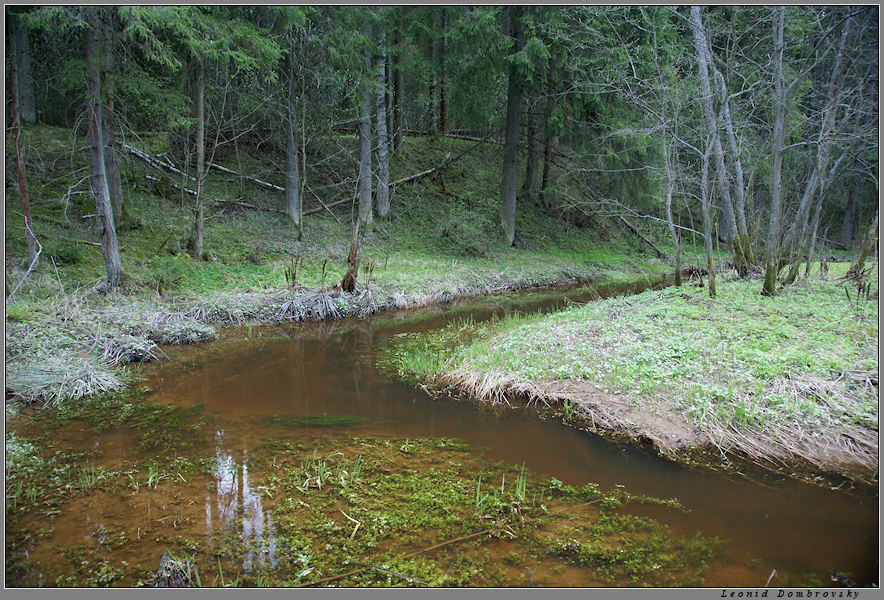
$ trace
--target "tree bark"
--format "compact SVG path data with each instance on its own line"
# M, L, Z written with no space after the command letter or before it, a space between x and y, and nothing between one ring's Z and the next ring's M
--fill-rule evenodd
M393 152L398 153L401 149L404 132L402 121L401 99L402 93L403 75L401 65L400 49L401 43L401 35L397 26L394 42L396 49L393 58L393 92L392 96L393 108Z
M100 71L100 58L98 54L98 19L93 9L87 15L89 23L85 33L86 45L87 115L89 126L90 170L92 189L98 216L97 220L103 258L106 266L108 287L112 289L121 284L123 275L118 243L110 200L104 158L104 137L101 130L102 124L102 101Z
M828 166L831 156L836 130L835 121L841 85L848 39L852 31L852 18L848 18L845 22L828 88L826 104L823 110L817 147L817 157L812 176L808 181L796 216L785 237L783 245L784 250L790 254L790 260L801 261L798 240L806 231L810 207L818 190L828 187Z
M551 172L552 166L551 161L552 145L555 138L545 138L544 143L543 160L544 160L541 180L539 194L539 204L544 208L549 210L551 206L551 190L549 189Z
M667 223L672 241L673 241L675 270L674 280L675 286L681 286L682 282L681 253L680 241L673 217L672 210L672 201L674 186L674 175L670 150L667 140L668 131L664 127L663 134L663 152L664 166L666 173L666 187L665 206Z
M873 222L863 239L863 243L858 258L850 268L847 273L846 277L850 279L857 279L861 277L864 267L865 262L872 253L877 248L878 232L878 213L876 212Z
M716 297L716 288L713 255L713 239L714 233L708 196L709 180L709 172L710 154L712 153L714 143L709 143L703 156L701 178L701 204L704 227L704 245L706 265L706 269L708 273L709 287L709 297Z
M854 178L848 193L847 204L843 220L841 235L841 242L844 247L849 249L853 242L853 234L857 219L859 203L858 187L857 178Z
M286 204L286 213L297 228L301 226L302 208L298 167L297 118L297 106L294 81L294 62L293 58L294 44L290 41L288 52L285 59L287 89L286 158L286 184L285 188Z
M774 69L773 83L774 91L774 112L775 112L771 182L771 202L765 261L765 274L762 295L776 296L776 285L779 269L779 237L782 215L782 159L784 144L785 114L785 90L783 76L784 27L785 7L780 6L775 9L775 17L773 25L774 51L773 55Z
M386 102L387 90L385 74L386 55L385 51L380 59L377 78L378 86L376 101L376 107L377 113L376 122L377 142L378 180L375 200L378 217L383 219L387 218L390 210L389 178L390 174L389 165L389 147L388 142ZM378 43L379 47L383 49L386 41L384 31L380 32Z
M102 120L102 131L104 138L104 152L109 194L115 227L119 227L124 213L124 197L115 141L115 130L113 96L114 68L113 49L110 45L110 41L103 27L100 41L102 48L103 65L101 72L101 80L103 101Z
M727 174L717 120L714 111L709 71L708 43L702 21L702 6L691 6L691 21L693 28L694 44L697 55L698 67L701 86L703 108L709 133L712 137L717 182L722 198L723 219L719 233L722 241L734 244L735 261L738 265L738 270L742 270L743 258L739 241L734 242L736 230L734 210L727 178Z
M448 44L447 27L448 27L446 10L443 6L441 10L442 24L442 36L439 61L441 71L439 117L439 131L443 134L448 134L448 77L447 62Z
M522 92L518 73L515 67L511 66L508 73L507 107L505 130L505 139L500 207L500 221L503 228L507 245L513 245L515 236L515 212L518 172L518 157L519 127ZM520 51L523 44L520 18L522 10L521 6L508 7L510 35L515 41L514 52Z
M18 79L17 84L18 99L17 103L21 121L27 124L34 124L36 120L34 85L30 56L30 42L27 30L21 23L18 15L7 13L12 31L11 41L15 50L10 54L13 58L10 62L10 67L16 69Z
M538 174L538 145L539 131L536 107L536 103L529 102L526 110L528 121L526 145L527 145L526 152L525 175L523 183L523 190L526 196L533 202L537 202Z
M39 256L31 214L21 138L21 123L22 119L19 92L19 67L17 60L10 60L10 109L13 122L13 132L16 160L17 177L29 259L29 269L32 270L38 266ZM18 45L21 41L16 34L10 37L11 53L14 57L18 55Z
M191 245L191 249L195 258L201 259L204 253L203 242L204 210L205 150L205 126L204 103L204 60L201 56L197 58L197 75L196 98L197 121L196 142L197 165L196 188L195 217Z
M365 231L371 231L373 224L373 217L371 191L371 83L372 50L367 45L364 55L364 63L361 91L361 102L358 134L360 149L359 178L359 220ZM366 19L363 32L367 39L371 39L368 23Z

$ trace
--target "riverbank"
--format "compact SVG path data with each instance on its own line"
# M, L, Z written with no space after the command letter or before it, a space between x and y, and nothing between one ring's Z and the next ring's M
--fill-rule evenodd
M205 342L215 338L219 326L336 318L449 301L453 298L577 282L658 279L671 268L634 237L600 221L591 227L525 202L517 210L518 233L515 248L505 244L497 222L500 149L494 145L440 137L408 138L391 166L393 179L440 165L447 154L459 157L435 177L416 180L395 189L391 220L375 221L375 231L363 236L357 290L352 295L335 288L346 271L352 233L352 205L339 203L351 187L341 184L356 176L355 156L344 151L354 139L317 140L308 153L324 160L312 172L301 232L283 215L281 194L212 169L206 179L205 261L192 258L185 250L193 221L193 202L150 183L158 173L129 154L122 167L129 221L118 229L125 284L108 295L101 289L105 275L87 181L76 174L88 168L85 153L70 153L70 146L86 142L70 130L43 126L25 128L32 216L42 251L40 268L25 278L26 247L19 214L18 194L6 183L6 281L15 296L6 305L6 399L45 403L80 399L94 393L119 391L137 380L137 363L162 358L161 345ZM254 148L241 156L220 152L215 162L275 181L273 148ZM140 133L130 143L155 156L172 150L166 134ZM563 191L577 194L562 180Z
M716 300L709 298L704 289L690 285L600 301L546 315L518 315L487 324L459 323L440 331L409 337L392 350L392 360L402 375L415 377L437 389L451 389L495 404L520 399L548 404L570 423L603 436L649 445L669 459L727 469L747 460L769 470L832 485L847 482L878 486L878 300L861 298L839 277L849 264L831 264L827 280L816 275L770 299L758 294L758 281L721 280Z

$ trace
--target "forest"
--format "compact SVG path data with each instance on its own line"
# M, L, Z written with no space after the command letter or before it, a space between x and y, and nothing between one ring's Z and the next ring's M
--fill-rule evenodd
M5 366L6 378L6 584L74 586L259 586L740 586L785 585L876 584L877 550L852 538L873 518L855 500L878 493L878 6L279 5L11 6L6 6ZM582 434L625 445L690 472L726 472L778 486L797 485L835 495L855 521L832 526L844 568L823 551L772 570L770 556L733 567L718 538L690 529L669 489L642 483L628 493L613 475L607 492L584 471L563 473L513 449L478 458L466 424L386 430L414 392L427 404L415 422L471 421L519 406ZM85 547L61 536L86 513L103 522ZM123 524L119 506L137 504L175 520ZM569 508L595 525L575 530L555 517ZM240 434L248 451L219 439ZM197 498L208 486L219 506ZM408 484L398 467L421 475ZM706 532L725 526L709 515Z

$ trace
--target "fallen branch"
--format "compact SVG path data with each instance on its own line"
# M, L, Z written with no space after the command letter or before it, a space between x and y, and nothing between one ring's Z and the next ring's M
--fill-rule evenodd
M277 209L261 207L241 201L223 198L217 198L212 200L215 204L228 204L244 208L255 210L262 210L282 214L286 214L284 211Z
M8 305L13 298L15 294L28 277L36 268L39 262L39 258L43 248L39 241L26 221L25 222L25 227L33 238L37 246L37 251L27 270L21 280L16 286L16 287L9 292L5 300L5 304Z
M337 206L348 202L352 202L356 199L355 198L347 198L340 200L327 204L323 204L323 206L307 210L302 212L302 216L303 215L313 214L319 212L324 209L327 210L331 207Z
M235 171L210 162L208 166L222 172L242 178L262 187L280 192L284 192L285 188L276 185L250 176L239 173Z
M451 160L451 154L449 151L443 159L442 163L437 167L429 169L395 181L391 182L390 187L395 186L419 179L435 173L444 168Z
M330 215L334 218L336 222L340 223L341 222L337 217L330 209L309 186L305 182L305 188L313 195L326 211L328 211ZM302 212L302 215L307 213Z
M170 181L169 184L171 188L181 191L183 189L184 192L191 195L196 196L197 192L193 190L187 188L183 188L179 185L175 184ZM161 183L161 179L145 174L145 178L149 180L157 183Z
M188 177L192 182L197 180L193 177L186 174L172 165L124 143L122 145L123 149L146 162L151 166L158 169L165 169L173 173Z
M623 217L619 216L619 220L637 237L642 241L653 249L659 258L666 259L667 255L662 251L652 242L646 238L641 234L639 230L630 223Z

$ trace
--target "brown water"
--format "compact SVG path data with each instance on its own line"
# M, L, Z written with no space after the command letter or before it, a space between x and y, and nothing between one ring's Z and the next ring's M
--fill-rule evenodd
M604 490L621 484L631 493L678 499L690 513L656 515L678 532L692 535L698 531L728 540L729 566L706 574L706 586L760 587L775 568L781 581L813 575L826 586L831 567L852 574L861 585L878 582L878 494L835 491L763 474L752 480L686 468L664 460L648 452L607 442L551 419L541 420L533 407L495 411L472 402L428 395L420 388L393 380L377 370L378 352L399 334L441 327L450 320L468 316L477 321L514 310L549 310L596 297L597 291L575 288L534 295L514 309L509 300L493 299L378 315L372 318L227 330L218 342L198 346L165 348L170 360L147 367L153 400L185 407L201 404L215 423L214 451L219 464L213 488L194 486L177 500L200 518L187 520L181 508L182 527L193 533L214 535L222 524L248 540L263 539L265 552L243 557L242 568L276 560L274 540L266 535L273 524L249 478L249 453L279 425L268 426L267 417L327 416L365 416L365 421L347 427L347 433L392 435L402 437L455 437L471 443L491 458L515 465L523 462L532 473L555 477L571 485L595 482ZM82 519L94 524L86 537L95 535L100 522L124 522L134 502L104 505L96 498L72 511L72 535L83 537ZM125 462L134 443L119 433L100 436L72 429L70 438L93 438L93 448L101 447L105 460ZM141 490L138 511L169 515L176 500L157 491ZM323 434L319 429L295 426L299 440Z

